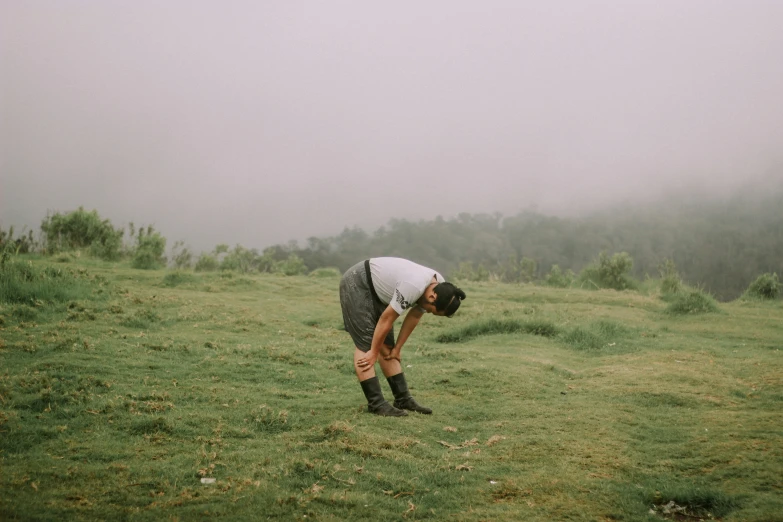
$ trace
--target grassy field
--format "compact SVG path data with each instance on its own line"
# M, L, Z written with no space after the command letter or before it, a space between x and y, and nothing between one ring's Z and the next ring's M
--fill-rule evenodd
M342 329L336 277L180 273L138 270L87 260L62 262L31 259L31 266L52 281L63 280L69 291L46 302L14 302L12 288L0 306L0 520L365 520L548 521L571 520L686 520L783 521L783 301L720 303L718 312L681 316L665 313L667 303L653 295L478 283L464 285L468 298L454 319L425 317L403 351L403 364L414 396L435 414L386 419L365 413L365 400L353 374L351 341Z

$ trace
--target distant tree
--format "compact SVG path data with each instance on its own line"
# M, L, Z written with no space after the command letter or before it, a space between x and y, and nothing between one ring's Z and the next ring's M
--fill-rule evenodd
M666 281L696 284L723 300L738 297L759 273L783 273L783 182L755 192L741 192L726 200L693 198L684 195L649 206L629 205L571 218L547 216L528 211L504 218L499 214L460 214L454 218L415 222L394 218L371 234L357 227L344 229L339 235L325 238L309 238L305 245L287 244L270 247L274 262L285 260L291 252L302 258L309 270L331 266L343 271L364 258L376 256L400 256L437 269L444 274L458 275L462 263L469 263L472 270L480 265L503 281L535 280L541 274L549 274L555 264L564 276L568 270L592 273L583 285L635 288L640 278L655 273L662 257L676 263L677 275ZM620 265L604 264L602 274L597 273L600 267L599 252L626 252L631 263L621 277L613 273ZM536 261L535 269L523 275L521 264L524 257Z

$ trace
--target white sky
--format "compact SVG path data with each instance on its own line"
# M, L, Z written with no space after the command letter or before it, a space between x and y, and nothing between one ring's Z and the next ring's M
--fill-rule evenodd
M184 240L198 251L222 242L259 248L293 239L336 234L353 224L372 230L391 218L426 219L466 212L502 212L508 216L528 207L558 214L596 208L612 203L649 200L669 191L698 190L707 195L725 193L760 176L783 178L783 2L775 0L549 1L225 1L0 0L0 225L37 228L47 212L94 208L116 224L154 224L170 241Z

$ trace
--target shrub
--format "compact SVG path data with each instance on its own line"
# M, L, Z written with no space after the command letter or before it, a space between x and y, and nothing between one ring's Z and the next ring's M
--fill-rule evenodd
M549 274L545 275L545 283L550 286L562 288L570 287L573 283L576 276L573 271L569 269L563 272L559 265L556 264L551 267Z
M537 268L537 264L535 260L525 257L523 257L519 264L519 281L525 283L530 283L534 281Z
M685 290L673 295L670 302L665 311L669 314L674 315L680 315L706 313L710 313L719 311L716 301L708 294L699 290Z
M176 270L190 268L192 264L193 255L189 248L185 247L183 241L177 241L172 248L171 260Z
M290 276L304 274L308 271L303 260L295 254L291 253L285 261L280 261L275 264L275 272L281 273Z
M473 280L481 282L482 281L488 281L490 277L490 273L489 272L484 265L480 263L477 268L475 272Z
M248 249L240 245L236 245L233 250L227 252L220 265L220 270L228 270L246 273L253 271L257 271L259 266L259 254L257 250L253 249ZM222 253L224 245L219 245L215 250L216 254Z
M601 252L597 261L583 270L580 274L580 280L584 282L588 282L600 288L604 288L620 290L634 289L638 287L638 283L630 276L630 272L633 266L633 260L629 254L625 252L617 253L610 258L605 252Z
M749 286L743 295L743 299L749 299L772 300L777 298L780 294L781 287L777 273L766 273L757 277Z
M78 210L65 214L56 213L45 218L41 225L46 249L50 253L83 248L87 248L93 256L108 260L113 260L119 258L122 245L123 230L114 228L108 219L102 220L95 209L89 213L80 206Z
M218 260L214 255L206 253L202 253L195 265L194 270L197 272L209 272L218 270L219 266L220 266Z
M19 238L14 238L14 227L10 226L7 232L0 228L0 252L7 252L11 254L22 254L29 253L36 249L37 244L33 237L32 229L28 231L27 235L22 234Z
M529 283L534 281L537 268L537 264L535 260L525 257L518 261L516 255L511 255L506 262L499 265L498 270L498 275L501 280L505 282L516 283Z
M683 285L680 277L673 260L666 259L657 267L661 278L660 283L660 290L661 294L675 294L683 290Z
M164 256L166 243L166 239L162 236L150 226L146 230L143 228L139 229L137 240L137 245L135 249L131 263L131 267L139 269L156 269L165 266L166 261Z

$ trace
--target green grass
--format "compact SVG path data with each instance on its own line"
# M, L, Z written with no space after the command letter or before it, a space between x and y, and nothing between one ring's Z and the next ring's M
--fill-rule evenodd
M90 283L85 276L84 270L78 271L63 267L45 264L34 264L30 261L11 260L0 265L0 303L22 303L33 305L55 302L61 302L88 297L91 293Z
M666 314L667 303L638 293L471 283L465 289L469 296L454 319L425 316L403 351L403 364L413 395L435 413L391 419L369 415L352 369L353 347L341 324L336 277L321 277L149 271L75 258L66 264L30 258L36 274L52 266L69 271L78 290L59 299L7 300L0 302L0 512L2 520L368 520L665 520L664 507L681 508L680 520L780 521L783 459L780 413L783 403L783 304L779 301L720 303L721 314Z
M551 337L557 334L557 328L552 322L539 320L529 321L523 321L512 319L501 320L495 319L488 319L481 321L472 323L454 331L441 334L436 337L436 340L441 343L449 343L462 342L476 337L490 335L506 333L525 333L535 335L540 335L546 337Z

